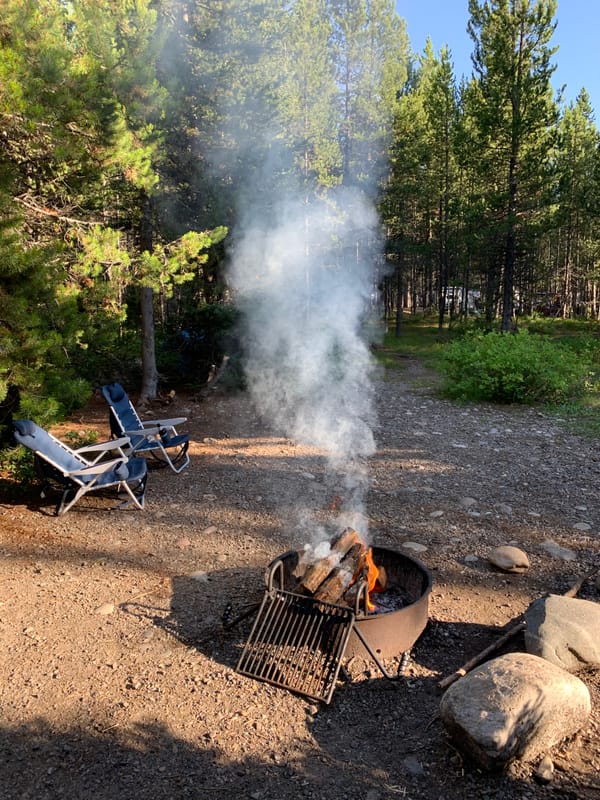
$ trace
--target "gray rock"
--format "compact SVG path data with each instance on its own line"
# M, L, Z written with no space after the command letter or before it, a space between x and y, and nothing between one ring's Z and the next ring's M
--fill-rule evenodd
M535 771L535 777L543 783L549 783L553 779L554 771L554 764L551 758L547 754L541 761Z
M552 595L534 600L525 613L526 628L525 633L525 645L527 652L541 657L570 672L575 672L584 667L600 665L600 604L591 601L557 595Z
M410 541L406 541L402 543L402 548L409 550L419 553L425 553L429 548L425 545L417 542Z
M425 771L416 756L410 755L405 758L402 763L408 774L414 777L418 777L424 775Z
M527 653L511 653L489 661L450 686L442 698L440 706L440 714L444 725L457 746L484 768L490 770L503 768L516 758L530 762L578 731L588 722L591 710L590 694L584 683L576 677L541 658Z
M517 573L523 573L529 569L530 563L527 554L522 550L516 547L509 545L504 545L496 548L489 554L488 559L493 565L506 572Z
M577 557L574 551L561 547L559 544L552 540L547 540L540 545L547 553L554 557L567 561L575 561Z
M459 504L465 508L469 508L477 504L477 500L475 498L471 497L462 497Z
M592 526L588 523L582 522L580 522L573 525L574 529L581 531L590 531Z

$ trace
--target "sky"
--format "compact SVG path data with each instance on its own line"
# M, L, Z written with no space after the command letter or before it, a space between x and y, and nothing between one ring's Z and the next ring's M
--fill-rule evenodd
M566 103L574 101L583 86L588 92L597 123L600 119L600 2L596 0L559 0L556 17L557 25L551 44L559 47L552 60L556 67L552 80L555 90L566 85L563 97ZM449 47L458 83L463 74L469 76L472 72L471 60L472 42L466 30L469 17L467 0L396 0L396 12L406 20L408 36L414 53L421 53L429 35L436 55L445 44Z

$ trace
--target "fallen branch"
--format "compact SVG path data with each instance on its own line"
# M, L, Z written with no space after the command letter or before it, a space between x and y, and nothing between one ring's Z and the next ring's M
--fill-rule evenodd
M515 636L526 627L526 623L522 621L513 626L495 642L490 645L468 661L453 673L441 680L438 684L438 688L445 689L450 685L487 659L488 656L499 649L508 641Z
M503 645L527 627L522 615L520 615L512 626L496 641L470 659L461 667L451 674L442 679L438 684L438 688L445 689L452 684L465 675L475 667L484 662L491 654L500 649ZM600 571L600 567L596 567L595 569L575 582L567 591L563 593L563 597L575 597L583 586L585 582L597 575Z

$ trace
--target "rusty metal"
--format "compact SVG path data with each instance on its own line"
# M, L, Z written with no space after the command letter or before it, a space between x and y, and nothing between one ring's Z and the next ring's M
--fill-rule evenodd
M257 616L237 666L237 672L329 704L331 699L354 620L354 612L349 608L327 603L290 592L271 588L265 594Z
M411 649L427 625L432 579L431 573L421 561L403 552L389 548L373 546L373 558L376 565L385 567L390 587L400 587L405 598L405 604L395 610L370 613L361 608L363 596L359 590L354 610L356 622L348 643L346 658L355 656L366 658L370 655L355 631L360 630L380 659L394 658ZM276 566L280 587L294 592L298 585L293 575L300 555L297 551L288 551L270 564L264 577L267 586L272 569Z
M407 598L406 605L398 610L371 614L366 609L367 597L366 584L359 585L354 608L324 602L294 591L297 587L293 574L298 558L297 551L290 551L271 563L265 577L267 588L249 637L237 665L237 672L327 703L331 701L343 658L358 655L373 660L387 680L397 680L404 675L412 647L427 623L431 575L421 563L402 553L381 548L373 548L375 563L385 566L390 582L401 586ZM401 656L398 673L394 675L386 670L382 658Z

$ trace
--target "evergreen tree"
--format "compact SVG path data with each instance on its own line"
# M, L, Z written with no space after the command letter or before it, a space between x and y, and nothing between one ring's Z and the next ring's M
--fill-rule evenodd
M326 0L298 0L291 8L282 47L283 78L279 91L280 104L286 140L294 156L295 170L307 198L320 189L339 183L341 175L341 156L337 134L339 121L334 66L329 48L331 28L327 15Z
M512 323L516 272L527 240L527 227L536 211L536 202L546 179L545 169L552 151L552 132L556 123L557 111L552 95L550 80L554 67L550 61L556 49L549 46L555 27L556 0L469 0L470 19L468 29L475 45L473 60L477 81L471 84L469 95L469 111L472 115L472 130L477 136L472 142L473 164L488 184L487 201L489 213L495 222L501 248L490 247L490 297L494 294L498 276L502 279L502 331L508 331ZM495 250L502 254L500 264L494 254Z
M600 209L599 163L600 135L594 122L588 94L582 89L575 103L571 103L562 114L558 130L559 135L556 159L556 168L558 180L558 207L555 219L555 237L558 244L556 269L560 280L561 309L564 317L579 309L583 310L590 294L586 287L597 285L600 250L598 243L598 213ZM590 296L597 297L597 291L593 291Z

